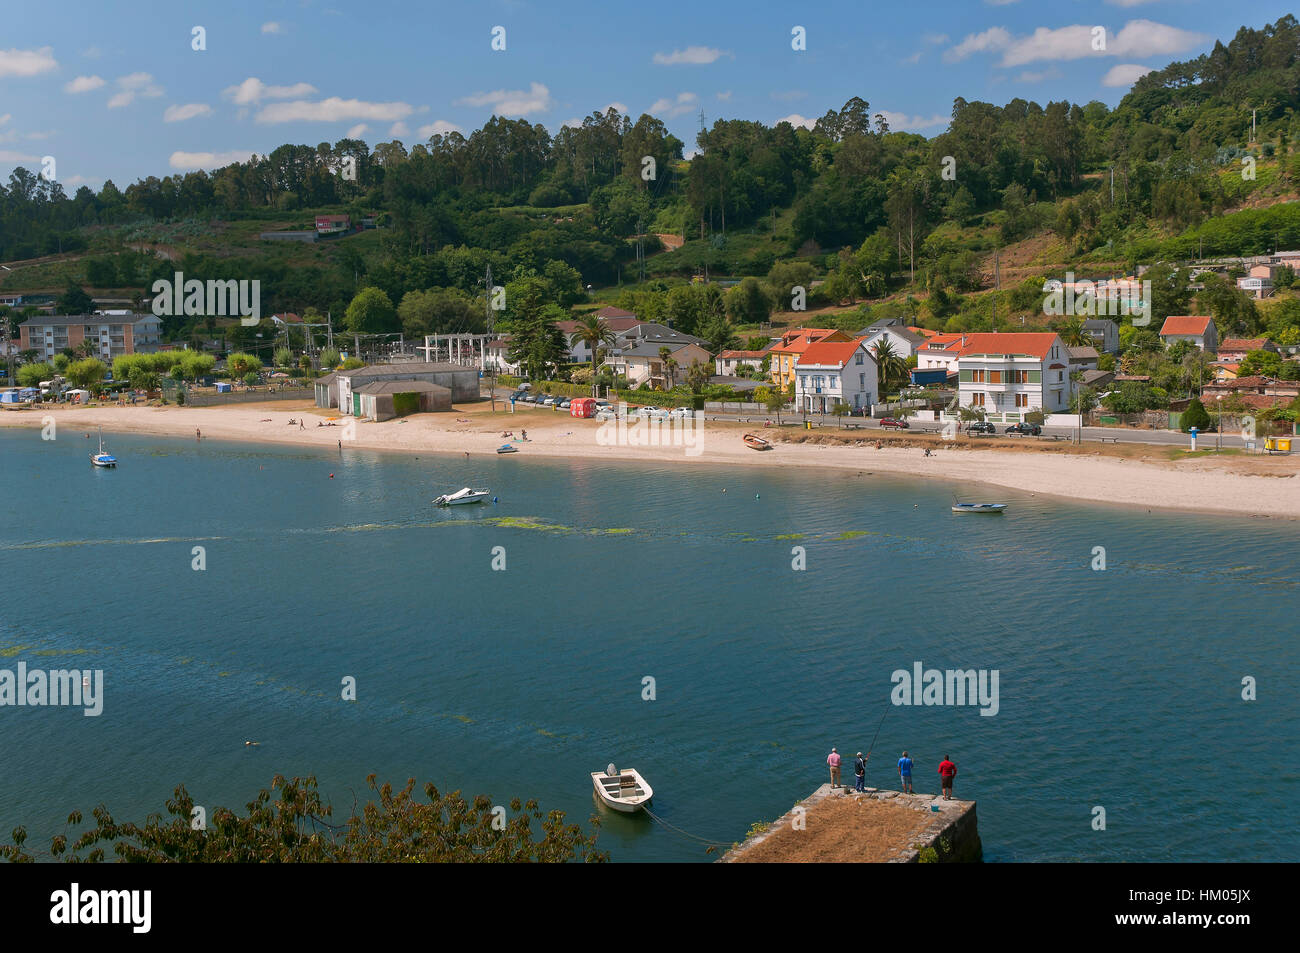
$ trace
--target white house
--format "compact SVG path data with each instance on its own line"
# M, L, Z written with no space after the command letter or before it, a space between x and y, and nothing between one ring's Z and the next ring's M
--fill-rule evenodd
M877 328L869 328L859 335L870 346L874 348L876 342L882 339L889 339L893 352L905 359L909 358L921 348L927 344L926 338L902 326L888 326Z
M739 367L748 367L755 371L761 371L762 361L766 355L766 351L757 350L724 350L715 355L715 371L716 375L736 376Z
M1075 388L1070 378L1069 353L1061 338L1055 332L1018 332L1014 333L980 333L968 335L960 356L958 397L961 407L983 408L985 419L1010 423L1021 421L1030 410L1039 410L1045 413L1069 412Z
M1211 318L1206 316L1168 316L1165 321L1159 335L1166 347L1180 340L1189 340L1199 349L1213 353L1217 351L1218 343L1217 328Z
M855 411L861 411L876 403L878 398L878 367L864 338L843 342L821 342L808 345L798 357L795 367L795 408L806 412L829 413L837 403L845 403Z
M932 336L916 350L919 370L941 368L950 374L957 370L958 362L966 335L957 333L940 333Z
M1099 351L1113 354L1119 352L1119 328L1115 321L1105 318L1086 319L1083 323L1083 332L1093 339L1095 348Z
M637 339L632 345L612 348L604 365L616 374L626 376L629 386L634 387L647 383L654 388L670 389L676 384L683 383L692 364L698 362L708 366L712 361L712 355L704 348L689 342L662 342L658 340ZM667 348L669 357L674 363L670 367L660 353L662 348Z
M635 314L613 307L604 307L593 313L617 336L625 334L642 323ZM575 320L563 320L555 324L563 333L570 346L569 361L576 363L589 363L591 359L590 348L576 335L581 322Z

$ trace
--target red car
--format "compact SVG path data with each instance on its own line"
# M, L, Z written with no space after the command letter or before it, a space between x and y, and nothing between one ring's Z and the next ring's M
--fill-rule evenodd
M885 429L909 429L909 425L907 421L903 419L898 419L890 417L883 417L880 422L880 426Z

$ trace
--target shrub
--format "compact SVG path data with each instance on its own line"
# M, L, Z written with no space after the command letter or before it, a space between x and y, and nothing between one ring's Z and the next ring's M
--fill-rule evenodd
M1180 425L1183 432L1188 432L1193 426L1202 432L1210 427L1210 418L1208 413L1199 398L1193 398L1188 407L1181 416Z

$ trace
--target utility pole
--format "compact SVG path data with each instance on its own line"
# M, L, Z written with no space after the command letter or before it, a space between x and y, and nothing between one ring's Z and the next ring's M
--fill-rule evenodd
M1110 195L1112 208L1114 205L1114 167L1112 166L1110 170Z
M485 348L492 339L494 330L494 315L492 307L492 296L493 288L491 267L489 262L486 269L485 281L486 285L485 322L487 336L481 344L481 348ZM489 380L490 399L492 412L495 413L495 388L496 368L494 363ZM482 362L486 365L486 356Z

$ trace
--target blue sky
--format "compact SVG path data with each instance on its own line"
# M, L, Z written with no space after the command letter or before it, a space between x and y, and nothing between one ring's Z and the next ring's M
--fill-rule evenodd
M857 94L890 118L892 127L934 135L942 131L955 96L1003 104L1011 98L1117 103L1142 71L1200 54L1244 25L1257 29L1291 11L1273 0L1231 5L1213 0L934 0L918 3L816 2L551 2L512 0L442 3L322 0L195 2L64 0L56 5L12 2L0 23L0 179L20 164L37 172L48 155L69 194L84 183L97 190L108 177L122 187L141 177L222 165L284 144L334 142L351 132L371 144L398 138L409 147L436 130L472 131L496 112L542 124L551 130L614 103L636 116L650 110L692 149L702 108L707 119L812 120ZM806 51L792 50L793 27L806 28ZM1092 50L1092 27L1105 27L1106 50ZM493 51L493 27L505 29L505 51ZM194 27L204 28L206 50L194 50Z

